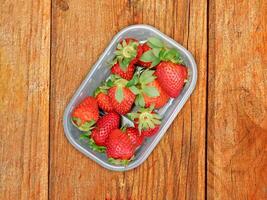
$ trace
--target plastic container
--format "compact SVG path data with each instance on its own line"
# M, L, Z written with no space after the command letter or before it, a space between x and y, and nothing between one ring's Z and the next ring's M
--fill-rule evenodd
M107 169L117 171L126 171L135 168L144 162L159 142L185 103L193 91L195 87L197 79L197 67L193 56L182 46L152 26L144 25L133 25L125 28L115 35L115 36L93 67L72 98L65 110L63 121L65 134L71 144L82 153ZM76 105L87 96L93 94L94 90L98 87L100 83L110 75L110 69L107 65L107 61L109 61L114 57L113 53L119 41L127 37L134 38L140 41L144 41L149 37L156 37L160 39L169 46L178 50L183 58L185 64L188 68L188 75L189 73L188 81L179 97L172 99L162 108L158 111L163 117L161 126L159 132L152 137L147 139L140 148L136 151L134 160L130 162L128 166L118 166L108 163L106 155L92 151L85 142L79 139L80 131L75 127L73 125L71 121L71 114ZM132 122L126 117L122 115L122 124L132 124Z

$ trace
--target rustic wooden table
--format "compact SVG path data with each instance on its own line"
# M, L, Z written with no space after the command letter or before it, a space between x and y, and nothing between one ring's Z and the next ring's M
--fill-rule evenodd
M35 199L97 199L130 200L169 199L231 199L267 199L267 11L267 0L237 0L233 1L221 0L101 0L97 1L89 0L33 0L29 1L15 0L1 0L0 13L0 105L1 116L0 121L1 138L0 143L0 199ZM191 97L148 160L136 169L123 173L107 171L74 149L64 136L62 124L63 110L76 89L111 39L120 29L129 25L138 23L151 24L189 49L195 57L199 70L197 87Z

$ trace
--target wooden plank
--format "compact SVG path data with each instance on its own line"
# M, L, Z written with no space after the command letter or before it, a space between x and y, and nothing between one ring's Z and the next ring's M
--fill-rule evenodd
M0 146L0 199L48 199L48 170L49 124L49 104L50 38L50 9L51 5L49 0L22 1L16 0L12 1L2 0L0 7L0 111L1 115L0 122L1 135Z
M205 164L204 160L205 140L206 66L206 38L206 29L207 3L203 0L196 3L192 1L156 1L152 0L144 1L100 1L96 4L92 1L82 0L78 3L74 1L62 1L55 1L53 5L52 62L52 99L50 120L51 128L50 147L51 154L50 177L50 199L89 199L144 199L204 199L204 184ZM199 81L195 92L186 105L151 156L139 167L131 171L122 173L109 171L101 167L77 151L69 144L64 135L61 121L64 109L73 93L90 69L90 67L98 58L115 33L122 28L134 23L144 23L153 25L176 40L189 48L196 58L199 69Z
M217 1L210 1L209 29L210 27L209 38L209 63L208 128L208 195L209 199L267 199L267 108L267 58L267 6L266 1L262 0L256 1L251 0L243 1Z

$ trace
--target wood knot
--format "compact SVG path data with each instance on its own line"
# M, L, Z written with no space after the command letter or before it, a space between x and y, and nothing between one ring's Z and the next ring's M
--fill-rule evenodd
M57 0L56 3L57 8L58 7L63 11L67 11L69 8L69 6L67 2L63 0Z

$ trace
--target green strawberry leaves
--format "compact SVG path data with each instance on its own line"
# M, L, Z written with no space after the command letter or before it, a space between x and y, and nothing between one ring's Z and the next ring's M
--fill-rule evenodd
M108 158L108 162L112 164L117 165L127 166L129 163L133 158L132 158L128 160L116 159L112 158Z
M138 129L140 133L143 130L152 129L161 124L161 116L155 112L153 111L154 107L154 105L152 105L148 108L139 108L136 112L128 113L128 115L127 115L131 120L136 121L137 125L138 123Z
M89 123L88 121L84 122L83 124L81 119L76 117L72 117L71 120L73 125L79 129L81 131L87 132L92 130L94 127L95 121L93 120L92 119Z
M112 80L110 78L106 83L106 84L109 88L114 86L114 84Z
M136 95L135 101L135 105L142 107L145 107L145 102L144 97L143 95L145 94L150 97L157 97L160 95L158 90L157 88L153 86L149 86L148 84L152 82L156 79L156 76L154 74L155 71L151 70L142 70L144 71L139 70L134 74L133 78L125 85L131 90L132 93ZM119 98L119 93L118 96Z
M141 92L139 93L145 93L147 96L152 97L156 97L160 95L159 92L156 87L152 86L148 86L149 83L153 82L156 78L156 76L154 74L155 71L153 70L146 70L140 75L139 80L139 82L141 86Z
M152 62L151 66L153 67L157 65L158 63L159 65L160 60L155 54L154 56L153 50L148 50L150 51L147 51L143 54L142 55L140 58L141 61L146 62Z
M156 78L157 77L153 75L155 71L151 70L146 70L142 72L139 78L139 82L145 84L149 83L155 80Z
M183 61L179 52L175 49L169 49L165 51L164 51L161 56L161 60L166 61L170 61L176 64L180 64L184 62Z
M142 90L147 96L152 97L158 97L160 95L159 92L156 87L150 86L144 86Z
M126 58L119 60L119 64L121 69L125 72L126 72L129 64L130 64L131 60L130 58Z
M111 80L106 81L108 82L102 82L100 86L94 91L94 96L95 98L98 94L102 93L107 94L108 90L112 85L112 81ZM109 81L110 86L108 84ZM110 82L111 81L111 84Z
M83 124L82 125L81 127L80 125L80 129L82 129L84 131L89 131L94 127L92 127L95 123L95 121L93 120L89 121L91 122L86 122Z
M118 49L120 50L124 48L123 47L121 43L118 43L117 48ZM116 50L115 53L116 55Z
M85 140L90 148L94 151L102 153L106 151L106 147L104 146L100 146L96 144L92 138L90 138L91 132L86 132L88 133L81 134L79 139L81 140Z
M152 52L154 55L155 56L159 58L159 55L161 51L161 48L152 48Z
M133 77L130 81L124 80L126 79L118 78L117 76L111 75L106 84L108 88L109 87L115 86L117 87L115 91L115 98L119 104L120 103L122 102L124 98L124 88L127 87L132 93L136 95L135 101L135 105L142 107L146 107L145 106L144 94L150 97L158 97L160 94L158 90L155 86L153 86L147 85L152 82L156 79L156 76L154 75L155 71L153 70L146 70L140 71L142 70L137 70Z
M139 94L136 96L135 103L136 105L142 107L146 106L145 105L145 101L143 95Z
M123 88L118 86L115 93L115 99L120 103L123 101L124 97Z
M147 45L152 49L148 51L147 51L141 56L140 60L144 62L151 62L151 67L153 67L159 64L161 60L162 61L170 61L176 64L182 64L183 62L183 61L179 52L175 49L170 49L167 47L165 45L162 41L157 38L151 37L153 38L148 38Z
M94 92L94 97L95 97L102 92L101 91L101 90L99 86Z
M139 114L136 112L131 112L133 113L128 113L127 116L133 121L139 117Z
M149 77L145 78L147 79L142 80L142 83L140 83L145 85L152 82L156 79L156 76L151 76ZM141 81L141 80L140 79L140 81Z
M131 90L130 88L134 86L138 80L138 77L136 77L129 81L120 77L116 75L112 74L109 78L107 82L107 86L110 87L116 87L115 94L115 98L118 103L121 103L123 100L125 96L124 93L126 88L129 88ZM136 88L132 88L133 91Z
M131 91L133 93L136 95L140 93L139 89L135 86L138 84L138 74L137 74L138 72L134 74L132 79L129 81L128 82L126 85L126 87L128 87Z
M154 37L150 37L149 39L148 37L148 45L152 48L156 48L154 47L159 48L163 48L164 47L164 43L159 39Z
M130 92L134 93L136 95L140 93L140 91L136 86L132 86L128 88L132 91Z
M76 117L72 117L71 120L73 124L73 125L78 126L80 126L82 121L80 118Z
M139 44L139 43L135 41L131 41L127 44L126 40L123 40L122 42L117 45L117 48L115 52L115 57L111 63L114 65L117 61L121 69L125 72L126 72L128 67L131 62L137 55L137 48Z
M156 59L152 61L151 66L153 67L159 64L160 63L160 59L158 58L156 58Z
M154 55L152 50L148 50L150 51L145 51L147 52L143 53L140 59L141 61L146 62L152 62L155 58L157 56Z
M132 79L129 81L128 82L126 85L126 87L127 87L131 88L129 87L134 86L138 83L138 75L139 74L135 73Z
M94 151L102 153L106 151L106 147L104 146L100 146L96 144L92 138L90 138L88 142L89 147Z
M84 140L88 141L90 138L90 136L91 132L87 132L82 134L81 134L79 138L80 140Z

